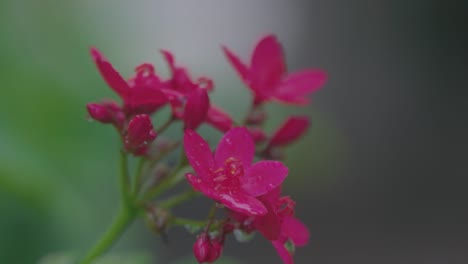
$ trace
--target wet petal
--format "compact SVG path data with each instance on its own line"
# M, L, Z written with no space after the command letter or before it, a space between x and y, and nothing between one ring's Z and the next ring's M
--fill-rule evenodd
M202 193L208 197L215 200L218 200L218 196L216 192L213 190L209 184L205 182L200 178L191 173L187 173L185 176L190 185L196 190Z
M244 83L249 84L249 70L247 66L232 52L226 47L222 46L223 51L230 63L235 69L241 78Z
M219 193L219 201L227 207L232 210L241 213L249 215L263 215L267 213L266 207L257 199L246 194L240 192L234 191Z
M272 241L273 246L276 250L282 260L285 264L293 264L294 262L292 255L290 253L285 246L283 242L276 240L278 241Z
M288 118L274 134L271 139L269 143L270 146L276 146L285 145L290 143L296 140L303 135L306 131L309 125L309 118L304 116L294 116L289 118Z
M241 179L242 189L248 194L256 197L264 194L274 189L282 184L288 173L288 168L279 161L259 161L253 165L245 171L245 175Z
M99 50L93 47L90 50L91 55L101 75L109 87L111 87L123 100L126 97L129 87L127 83L123 77L117 72L109 61L101 54Z
M253 139L247 129L238 127L240 128L234 128L228 131L223 137L220 141L216 150L215 157L215 161L217 166L223 166L225 161L230 158L235 158L241 161L243 165L244 169L248 168L251 164L253 160L255 148Z
M309 240L310 236L310 233L306 225L296 218L292 216L288 216L290 217L285 217L282 228L282 234L292 240L293 243L297 246L303 246L307 244Z
M202 137L198 135L195 131L189 129L184 132L184 146L185 152L190 164L202 180L209 182L211 182L211 169L215 167L212 153L208 144Z

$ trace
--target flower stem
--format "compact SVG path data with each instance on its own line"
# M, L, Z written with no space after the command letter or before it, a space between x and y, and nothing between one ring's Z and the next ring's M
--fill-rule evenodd
M178 205L186 201L199 194L199 193L195 191L192 189L189 190L184 192L177 195L171 197L161 202L160 203L159 205L164 208L168 209Z
M107 251L133 221L137 215L137 210L134 204L133 198L130 192L130 178L128 170L128 154L123 150L121 150L120 161L121 170L120 177L121 198L122 198L120 211L110 226L94 246L78 264L88 264Z
M164 132L176 119L172 116L164 123L163 124L161 127L156 130L156 132L158 135Z
M127 227L132 223L135 218L136 214L127 208L123 206L111 225L100 239L90 251L86 255L78 264L88 264L108 250L112 244L116 241Z

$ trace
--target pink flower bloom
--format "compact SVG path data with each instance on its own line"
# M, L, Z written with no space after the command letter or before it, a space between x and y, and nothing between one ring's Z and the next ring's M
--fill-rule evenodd
M184 137L184 148L189 162L193 168L197 175L187 173L186 177L189 183L197 190L203 193L207 196L221 203L231 210L248 215L263 215L267 213L267 208L256 197L264 194L280 185L287 175L288 171L287 167L280 162L276 161L262 161L252 164L255 149L253 140L246 128L233 128L226 133L219 143L214 156L211 151L207 142L195 132L191 130L186 130Z
M222 248L223 250L223 245L222 241L214 240L211 239L208 234L203 233L198 236L196 241L193 246L193 250L195 257L199 263L211 263L217 260L221 256Z
M126 133L124 138L125 148L136 155L145 155L147 151L148 146L156 137L156 132L154 132L150 117L145 114L137 115L130 120Z
M105 101L101 103L91 103L87 104L87 109L90 116L94 119L100 122L105 124L109 123L114 124L120 131L125 121L125 114L117 103L113 101Z
M254 104L257 105L266 101L275 100L285 103L303 105L309 102L307 95L319 89L324 83L326 79L326 73L320 70L312 69L308 69L288 74L287 75L284 55L281 45L274 35L268 35L259 41L256 46L251 57L250 65L245 64L232 52L228 48L223 46L223 50L228 60L235 69L245 84L251 89L254 94Z
M119 96L123 102L123 110L127 115L146 114L150 114L168 102L168 100L164 92L161 90L162 84L154 73L154 68L148 64L144 64L136 69L137 73L135 77L126 82L123 78L113 67L111 63L95 48L91 48L91 55L101 75L110 88L112 88Z
M279 146L283 146L291 143L301 137L306 131L310 123L308 118L304 116L292 116L287 119L274 133L269 142L269 146L274 147Z

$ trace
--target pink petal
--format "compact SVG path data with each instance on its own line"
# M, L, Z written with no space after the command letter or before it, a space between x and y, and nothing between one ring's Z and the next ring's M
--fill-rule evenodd
M311 70L309 69L289 74L281 83L277 89L274 96L277 99L286 103L299 104L304 104L308 102L308 99L304 97L311 93L316 91L322 87L326 81L327 75L324 71L318 70Z
M258 215L263 215L267 213L266 207L257 199L246 194L236 191L230 191L228 192L220 193L218 197L219 201L220 202L230 209L237 212L253 216Z
M285 217L284 220L282 228L282 235L283 235L291 239L293 243L297 246L303 246L307 244L309 240L310 236L309 230L308 230L307 226L296 218L292 216L288 216L290 217Z
M284 245L284 243L280 241L276 240L277 241L272 241L273 246L276 250L282 260L285 264L293 264L294 262L292 255L289 252Z
M91 55L101 75L109 87L110 87L123 99L126 97L129 87L127 83L117 71L113 67L111 63L101 54L99 50L93 47L90 50Z
M175 60L173 54L170 52L166 50L160 50L160 51L164 57L166 61L167 62L172 74L174 74L176 68L175 64Z
M150 114L166 104L168 100L164 92L161 90L154 87L141 87L137 88L133 88L129 93L125 101L124 109L130 114L142 114L140 113Z
M110 112L108 108L101 104L93 103L88 103L86 106L89 114L93 119L98 121L102 123L112 123L114 119L113 118L113 114Z
M230 158L235 158L242 162L244 169L249 167L253 161L255 148L254 142L250 134L246 128L242 128L233 128L226 133L220 141L216 150L215 157L215 162L217 166L223 166L225 161Z
M279 199L280 199L281 191L281 185L279 186L259 197L258 198L265 204L276 204Z
M186 173L186 178L189 183L193 188L202 193L208 197L215 200L218 200L218 194L213 190L209 184L205 182L200 178L190 173Z
M263 94L273 91L279 83L286 70L284 59L283 51L280 43L279 43L274 35L268 35L258 42L252 55L251 62L251 84L253 89Z
M187 101L184 112L184 129L196 129L206 118L210 103L208 95L206 90L202 89L198 89L188 94Z
M233 121L230 116L218 107L212 104L211 104L207 114L206 121L211 125L222 132L225 132L232 128L233 124Z
M280 162L276 161L259 161L251 166L246 170L244 175L241 179L242 189L247 193L255 197L262 195L274 189L282 184L288 173L288 168Z
M211 182L211 169L215 167L214 162L213 156L209 146L207 142L193 130L187 129L184 134L184 147L186 155L191 165L200 178L207 182Z
M270 146L276 146L287 145L301 137L306 131L309 125L309 121L308 117L302 116L294 116L287 119L281 126L273 135L269 143Z
M276 204L266 202L260 198L258 199L263 202L268 211L267 215L255 217L253 224L256 229L267 239L271 241L278 239L281 233L282 221L282 217L278 216L274 207L276 207Z
M247 66L232 52L226 47L222 46L223 51L230 63L235 69L241 78L244 83L249 84L249 70Z

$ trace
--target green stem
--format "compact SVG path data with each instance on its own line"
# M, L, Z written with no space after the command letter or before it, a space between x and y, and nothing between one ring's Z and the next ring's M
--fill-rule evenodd
M121 167L120 180L121 195L122 199L122 203L128 207L128 205L130 202L131 197L130 196L130 187L131 189L130 178L128 168L128 157L127 153L123 150L121 150L120 154L120 163Z
M156 132L158 135L164 132L176 119L172 116L161 126L161 127L156 130Z
M128 208L123 207L110 226L100 239L95 245L78 264L87 264L92 263L92 261L107 251L110 247L120 236L127 227L132 223L135 218L135 213L131 212Z
M178 182L176 177L184 168L188 163L184 153L182 152L181 156L182 156L177 166L174 170L172 174L163 179L158 185L144 194L143 199L144 200L146 201L158 196L166 190L174 185Z
M175 217L174 219L173 217L172 224L175 225L188 226L192 226L201 228L205 227L206 223L206 221L196 220L185 218L179 217Z
M199 194L199 193L195 191L192 189L189 190L184 192L177 195L171 197L159 203L160 206L167 209L171 208L180 204L186 201Z
M109 249L113 243L117 240L124 231L133 221L137 215L137 211L134 206L134 202L130 192L130 179L128 169L128 155L123 149L120 154L121 168L120 178L121 198L122 198L121 205L121 210L105 233L101 237L95 245L78 264L88 264L90 263Z
M138 164L137 170L135 175L135 179L133 187L133 192L131 192L135 195L137 195L139 191L142 184L143 179L145 174L143 173L145 165L147 160L145 158L141 158Z

